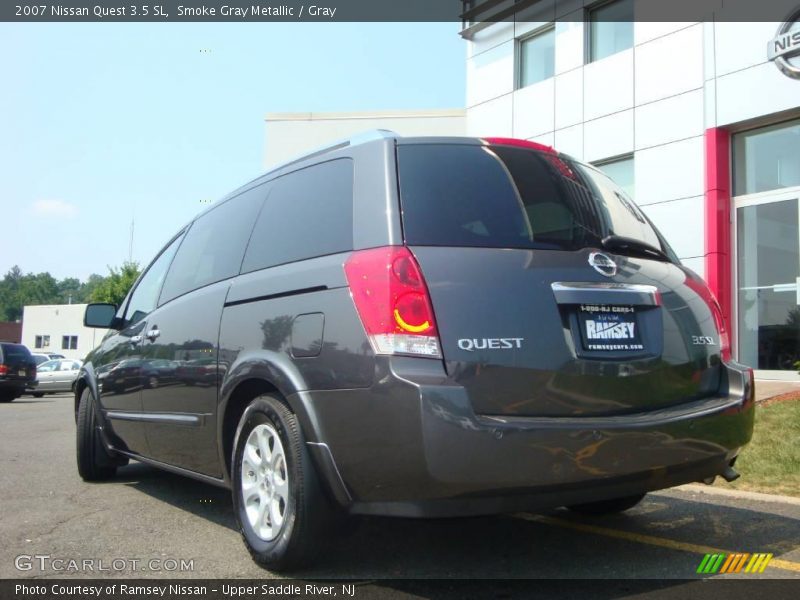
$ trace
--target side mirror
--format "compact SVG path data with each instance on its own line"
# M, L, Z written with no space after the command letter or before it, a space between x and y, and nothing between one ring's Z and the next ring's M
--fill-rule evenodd
M84 326L94 328L115 328L116 324L116 320L115 316L117 311L117 306L109 303L93 303L87 305L84 316Z

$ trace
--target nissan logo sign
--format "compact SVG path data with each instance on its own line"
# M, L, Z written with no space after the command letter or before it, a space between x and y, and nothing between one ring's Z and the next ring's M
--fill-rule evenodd
M600 252L592 252L588 259L589 264L598 272L609 277L613 277L617 271L617 264L607 255Z
M775 62L776 66L786 75L796 79L800 79L800 29L798 22L800 19L800 8L797 8L780 27L776 35L768 44L768 59ZM798 58L798 62L791 62L792 57Z

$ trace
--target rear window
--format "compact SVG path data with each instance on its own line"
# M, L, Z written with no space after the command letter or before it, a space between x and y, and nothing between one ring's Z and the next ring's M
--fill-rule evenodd
M596 169L559 156L527 149L503 146L439 145L421 144L398 146L398 165L405 240L410 245L574 250L586 247L598 247L602 239L611 234L638 239L672 254L663 240L641 211L620 187Z
M25 346L16 344L0 344L0 361L10 363L14 363L22 361L27 362L31 362L32 360L31 353Z

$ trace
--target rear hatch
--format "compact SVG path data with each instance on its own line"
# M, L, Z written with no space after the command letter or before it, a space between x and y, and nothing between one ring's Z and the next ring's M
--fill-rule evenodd
M24 345L9 343L4 343L0 345L0 376L7 381L12 380L23 382L32 382L36 377L36 364L29 350Z
M419 143L398 141L398 168L405 241L417 259L430 292L447 374L467 389L475 412L486 415L527 416L604 416L656 409L715 395L720 385L720 339L705 283L680 265L663 238L625 192L598 170L530 143Z

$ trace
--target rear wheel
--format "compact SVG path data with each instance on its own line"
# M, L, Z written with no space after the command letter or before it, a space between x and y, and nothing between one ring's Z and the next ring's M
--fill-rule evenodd
M593 515L603 515L619 513L634 507L644 498L646 494L635 495L583 504L569 506L568 508L573 511L579 513Z
M78 472L84 481L100 481L108 479L115 475L117 462L116 458L107 451L102 442L99 432L94 397L88 387L83 390L80 398L77 421L77 460Z
M298 567L311 561L330 532L334 511L323 494L296 417L279 397L271 395L264 395L252 401L243 414L236 432L232 462L233 501L235 513L243 539L255 562L269 569L284 570Z
M15 393L11 392L7 392L3 391L5 392L0 392L0 402L6 403L9 402L13 401L16 397L18 397Z

